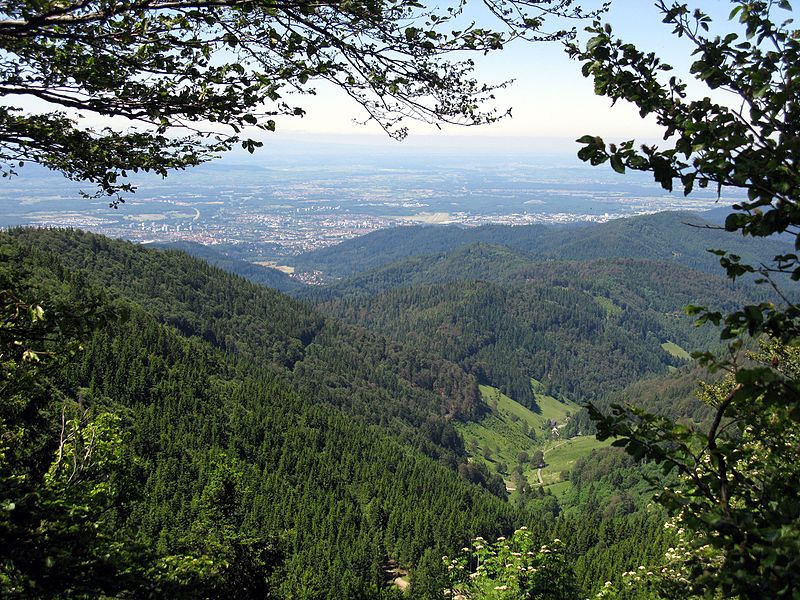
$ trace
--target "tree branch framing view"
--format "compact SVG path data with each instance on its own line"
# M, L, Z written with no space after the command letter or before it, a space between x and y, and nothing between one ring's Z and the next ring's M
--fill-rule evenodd
M495 91L507 83L487 84L476 80L468 53L484 53L501 49L510 39L559 40L571 35L572 29L545 30L545 18L558 17L560 21L590 17L569 0L489 0L482 5L495 17L496 30L479 26L465 17L466 0L435 10L415 0L316 2L150 0L127 2L100 1L5 2L0 5L0 90L5 106L0 109L0 158L5 176L27 162L40 163L73 179L91 182L116 205L132 187L124 180L129 172L147 171L162 175L209 160L237 144L251 152L262 143L244 133L247 128L273 132L277 116L303 116L303 109L290 103L290 94L314 94L314 81L329 81L363 107L367 120L376 121L389 135L402 140L409 120L477 126L500 119L505 113L489 106ZM128 126L83 127L76 114L114 118ZM23 108L30 98L43 102L47 108L39 113Z

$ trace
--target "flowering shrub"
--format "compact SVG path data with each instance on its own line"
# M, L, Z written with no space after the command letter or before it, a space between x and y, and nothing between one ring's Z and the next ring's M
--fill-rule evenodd
M450 579L450 597L459 597L470 599L502 599L571 600L580 596L572 574L572 570L563 553L563 544L557 539L546 545L538 544L526 527L521 527L509 538L501 537L492 543L479 537L474 540L471 548L463 548L461 554L455 558L443 557Z
M716 600L729 597L719 592L715 594L698 584L697 572L711 573L720 570L724 564L724 555L710 544L698 538L696 532L686 528L682 514L671 518L664 524L664 528L672 531L674 537L671 545L657 564L647 566L641 565L631 570L622 573L620 582L614 583L608 580L592 599L595 600L698 600L712 598Z

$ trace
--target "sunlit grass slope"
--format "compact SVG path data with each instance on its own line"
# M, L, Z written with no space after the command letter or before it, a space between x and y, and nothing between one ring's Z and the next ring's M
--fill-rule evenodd
M685 349L671 341L668 341L661 344L662 348L668 353L672 356L684 360L691 360L691 355Z
M542 471L542 478L545 485L553 484L561 481L563 472L569 472L574 466L577 460L588 455L594 449L610 445L612 440L598 441L594 435L589 436L579 436L553 444L550 448L545 450L544 457L547 465Z
M600 442L593 436L579 436L565 441L552 431L552 422L562 428L581 407L570 400L562 401L537 391L542 389L538 382L532 380L539 412L534 412L491 386L480 386L482 398L491 410L479 421L462 423L457 426L465 441L470 460L484 463L493 472L499 472L513 489L509 474L519 463L520 454L527 453L530 458L538 450L542 451L547 465L542 471L542 480L545 486L550 487L554 493L563 493L569 486L569 482L561 482L562 472L568 472L578 459L589 454L593 449L608 445L609 442ZM523 474L533 486L538 484L537 466L529 461L523 464Z

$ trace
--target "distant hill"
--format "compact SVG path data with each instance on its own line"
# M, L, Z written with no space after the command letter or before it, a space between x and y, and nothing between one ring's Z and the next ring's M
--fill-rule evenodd
M287 261L299 271L319 270L332 279L344 278L409 257L445 252L461 246L483 242L514 247L525 245L530 237L548 232L549 228L542 225L519 227L492 225L470 228L452 225L419 225L415 226L402 226L379 230L366 235L345 241L337 245L305 253Z
M765 299L767 291L669 262L647 260L609 259L578 261L533 260L507 248L478 244L429 257L412 257L338 283L313 295L320 309L339 318L380 331L397 340L441 354L524 405L535 408L535 399L529 383L532 377L544 383L549 394L577 401L595 400L646 375L666 372L668 367L684 364L669 342L690 351L716 343L718 333L710 328L697 329L681 309L688 304L710 305L727 311L752 299Z
M300 295L319 302L331 298L374 295L396 287L424 284L436 284L454 281L473 280L488 280L495 281L507 279L515 276L525 267L531 264L531 259L523 253L504 246L480 243L469 245L459 246L450 251L429 255L412 256L374 269L365 271L323 287L308 288Z
M704 211L699 215L705 220L718 225L723 225L728 215L733 211L731 207L727 206L722 206Z
M231 257L212 246L186 241L152 244L153 247L178 250L202 259L211 265L240 276L254 283L275 289L285 293L296 293L302 290L305 285L293 279L279 270L255 264Z
M689 212L663 212L654 214L615 220L583 229L579 232L552 232L543 244L540 239L523 248L535 256L543 258L582 260L601 258L632 258L669 261L706 272L717 274L722 273L718 257L709 253L708 249L723 249L738 254L746 262L759 262L785 252L787 248L785 244L771 240L748 238L719 229L717 225Z
M515 227L499 225L490 225L474 228L451 226L411 226L380 230L331 247L303 254L290 261L298 270L320 270L331 279L340 279L409 257L445 252L461 246L483 243L504 246L537 258L583 260L602 258L632 258L670 261L707 272L719 273L719 259L706 251L711 248L722 248L738 254L746 261L762 260L784 252L787 246L781 242L743 237L719 230L715 224L689 212L663 212L654 214L615 220L600 224L561 226L532 225Z

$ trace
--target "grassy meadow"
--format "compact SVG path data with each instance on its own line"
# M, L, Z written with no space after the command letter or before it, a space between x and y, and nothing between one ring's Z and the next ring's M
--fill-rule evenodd
M461 423L457 426L465 441L470 460L484 463L491 472L496 472L503 476L509 491L514 492L516 488L510 474L517 465L521 465L525 477L533 486L538 484L537 465L531 460L519 462L526 453L530 460L538 450L543 451L546 466L542 471L542 483L554 493L563 493L569 486L569 482L562 482L562 472L568 472L579 458L587 455L594 449L607 445L610 442L600 442L593 436L580 436L567 440L561 439L560 432L555 432L551 424L556 423L556 429L563 427L572 415L580 409L579 405L569 400L563 401L537 391L536 398L539 411L535 412L515 401L494 387L482 385L480 389L484 401L491 410L478 422ZM541 386L532 379L533 390L541 390Z

